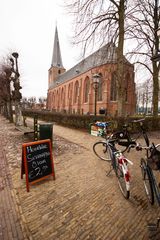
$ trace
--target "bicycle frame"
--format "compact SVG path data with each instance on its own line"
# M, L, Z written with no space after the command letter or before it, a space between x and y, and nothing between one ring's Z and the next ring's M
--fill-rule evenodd
M137 145L137 141L142 135L144 139L147 147L149 147L150 144L148 136L146 131L144 127L143 128L143 123L144 119L139 119L141 120L135 120L131 122L134 123L138 123L140 124L140 128L141 130L137 137L133 139L132 138L128 129L128 125L124 125L123 127L123 131L127 138L126 146L126 150L124 150L129 152L131 147L133 147L133 148L137 146L138 144ZM121 144L121 139L118 144L123 146L123 139L122 142ZM148 153L147 151L147 155L148 157Z
M128 163L132 165L133 163L125 157L124 157L122 153L116 149L114 145L114 141L112 140L108 140L108 143L107 143L111 159L112 165L112 169L110 170L107 175L109 175L109 174L112 170L113 169L114 170L117 177L118 178L119 186L122 192L125 197L125 198L129 198L130 184L130 175L128 167ZM125 182L125 188L127 192L128 193L124 193L124 187L122 187L123 184L120 179L124 179L123 182Z
M154 204L154 196L155 196L159 206L160 206L160 192L156 179L155 172L159 171L157 170L153 170L149 164L147 160L149 151L151 153L154 146L155 148L156 148L160 146L160 144L156 145L156 146L152 143L153 144L147 147L141 147L141 150L144 149L147 151L147 156L145 160L144 159L145 165L143 165L143 167L144 171L148 173L149 180L148 178L148 180L150 183L151 184L153 193L151 195L153 194L153 203L150 204Z
M160 192L157 184L156 179L154 175L153 171L147 164L146 166L148 169L151 179L152 187L153 187L153 191L155 195L159 206L160 206Z

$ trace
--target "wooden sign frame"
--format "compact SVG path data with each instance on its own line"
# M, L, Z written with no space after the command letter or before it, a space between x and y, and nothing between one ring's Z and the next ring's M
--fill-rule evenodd
M23 179L23 175L25 174L26 178L26 187L28 193L29 191L29 186L30 184L34 184L47 178L50 176L53 176L53 180L55 180L55 175L53 159L52 153L52 149L51 140L49 139L44 139L46 140L41 140L33 142L26 143L22 144L22 156L21 173L21 179ZM45 146L42 144L46 144L48 145L48 149L50 154L47 155L49 155L50 167L51 167L50 170L49 174L46 175L41 177L41 176L36 177L36 178L37 179L32 181L29 176L29 162L28 158L27 158L29 154L27 152L28 146L32 151L32 146L34 150L35 149L36 149L36 145L39 146ZM44 159L40 162L44 162L46 160ZM39 160L34 161L35 162ZM48 156L47 159L48 161ZM36 150L34 151L36 152Z

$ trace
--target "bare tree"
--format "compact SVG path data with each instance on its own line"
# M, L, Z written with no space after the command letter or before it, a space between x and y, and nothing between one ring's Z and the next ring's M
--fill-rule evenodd
M120 1L112 0L107 1L103 0L73 0L68 6L70 12L72 12L75 16L75 43L81 43L83 47L83 52L87 52L86 51L90 45L99 47L105 43L112 41L117 44L117 76L118 98L118 115L122 117L125 113L124 105L125 101L124 93L125 89L124 66L124 60L125 62L124 53L124 41L125 33L129 30L127 26L127 19L131 14L135 6L133 7L132 1L126 0L118 0Z
M143 113L144 115L148 114L148 110L152 108L152 94L153 90L152 92L153 85L151 79L147 79L145 82L137 85L137 108L139 109L140 105L142 107Z
M45 97L41 97L37 100L39 100L40 108L43 109L45 108L46 102L46 98Z
M160 62L156 62L153 57L158 55L159 47L159 40L157 32L160 22L159 0L136 0L135 3L137 3L137 10L134 14L134 17L132 14L132 30L134 31L130 31L131 37L133 37L137 41L137 46L134 40L134 45L136 45L136 46L133 52L132 50L132 55L134 52L134 54L139 57L134 61L143 65L146 69L151 77L153 81L153 97L152 101L153 109L153 115L156 116L158 115L158 102L159 86L159 82L158 77L160 69Z
M11 66L8 65L6 61L5 63L4 60L1 64L0 71L0 99L1 105L3 109L3 112L5 116L6 117L11 121L9 122L13 122L12 102L11 93L10 85L11 79L12 69L11 71Z
M34 108L34 107L36 103L36 97L32 96L34 97L30 97L29 96L28 101L30 108Z

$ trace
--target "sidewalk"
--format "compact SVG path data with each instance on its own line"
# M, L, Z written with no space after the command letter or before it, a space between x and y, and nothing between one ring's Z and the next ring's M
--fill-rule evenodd
M0 223L5 219L2 232L3 236L2 240L20 239L47 240L135 240L160 239L160 233L157 232L155 236L147 231L147 222L155 222L155 220L160 214L158 206L150 206L145 195L140 171L139 162L142 153L134 152L128 156L133 160L134 164L131 168L132 183L131 190L131 197L128 201L124 199L119 189L114 173L107 177L105 172L109 170L109 165L102 161L98 160L92 151L92 145L98 139L85 132L77 130L63 127L55 124L53 128L54 147L53 149L56 180L48 179L30 187L30 192L26 192L25 178L20 180L21 154L22 143L32 140L26 137L20 132L15 130L14 125L10 124L0 116L1 143L0 154L2 160L5 158L2 154L6 155L6 159L5 163L1 160L0 166L0 195L0 199L5 198L5 202L0 201ZM7 201L8 197L4 193L4 189L13 201ZM2 211L7 213L6 218L2 218ZM160 139L154 136L153 140L158 143ZM7 223L11 225L11 229L7 228ZM11 234L6 239L5 237L8 232ZM10 218L14 215L14 221ZM9 218L7 212L11 213Z
M0 240L9 240L13 239L16 240L20 240L27 239L21 225L20 215L17 208L14 193L13 185L12 181L12 177L10 173L8 164L6 156L5 146L7 145L6 138L6 131L8 132L9 128L8 130L9 125L8 124L7 125L5 120L0 117L0 128L1 132L0 139L0 188Z

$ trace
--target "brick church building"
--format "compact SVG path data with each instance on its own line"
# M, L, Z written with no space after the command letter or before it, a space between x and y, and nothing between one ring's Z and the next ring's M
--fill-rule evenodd
M48 83L47 109L53 111L60 112L84 114L99 114L99 112L105 112L110 115L114 116L117 112L117 100L116 77L117 62L116 59L116 46L112 43L107 44L89 56L84 59L73 67L67 71L64 67L62 61L59 41L57 28L56 28L51 66L49 70ZM135 113L136 99L135 91L134 72L134 66L130 63L124 57L125 65L125 92L124 92L126 101L125 104L125 113L131 115ZM99 77L99 81L97 85L97 91L95 91L95 86L93 83L93 78L97 73ZM96 95L96 101L95 98L95 93ZM98 111L101 109L102 111Z

